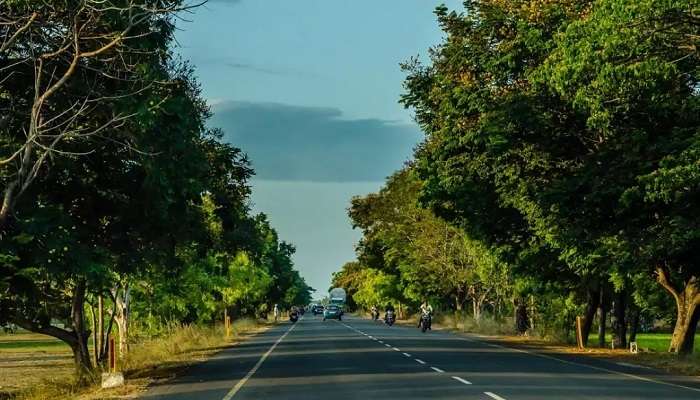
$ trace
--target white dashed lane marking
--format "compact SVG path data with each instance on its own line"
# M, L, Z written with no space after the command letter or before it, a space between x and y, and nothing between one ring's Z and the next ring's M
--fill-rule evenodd
M379 339L357 329L345 324L342 324L355 332L360 334L381 344L384 344L386 348L391 348L397 352L402 352L398 347L393 347L389 344ZM463 384L468 385L473 385L470 381L457 376L452 376L452 380L453 379ZM483 393L495 400L507 400L491 392L485 392ZM445 371L439 368L433 366L429 366L432 370L438 373L445 373ZM416 358L415 361L422 365L426 365L426 362L420 359ZM406 357L411 357L411 354L404 352L401 353Z
M472 383L462 378L456 376L452 376L452 378L466 385L471 385Z
M483 393L495 400L507 400L497 395L491 392L485 392Z

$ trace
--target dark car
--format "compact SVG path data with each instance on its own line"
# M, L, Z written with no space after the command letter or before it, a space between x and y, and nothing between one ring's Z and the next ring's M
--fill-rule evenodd
M335 319L342 320L342 318L343 312L341 308L335 305L330 305L324 310L323 315L323 320L330 319Z
M311 308L312 313L315 317L315 315L323 314L324 310L324 307L321 305L313 305Z

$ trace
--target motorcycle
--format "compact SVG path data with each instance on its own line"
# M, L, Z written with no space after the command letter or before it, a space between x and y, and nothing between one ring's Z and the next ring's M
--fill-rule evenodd
M298 321L299 317L298 313L294 312L290 314L290 320L292 323L296 323Z
M390 326L392 326L395 322L395 315L394 311L387 311L386 314L385 319L385 323Z
M425 334L426 330L430 329L431 321L431 317L429 313L423 313L421 317L420 326L422 332Z

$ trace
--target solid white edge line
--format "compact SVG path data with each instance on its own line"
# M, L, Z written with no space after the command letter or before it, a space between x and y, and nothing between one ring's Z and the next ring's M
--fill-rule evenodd
M485 392L483 393L490 397L496 400L507 400L491 392Z
M435 371L439 373L443 373L446 372L438 368L434 367L431 366L430 368Z
M624 376L631 379L672 387L685 389L696 392L700 392L700 388L696 388L650 378L613 370L607 368L595 366L578 362L565 360L557 357L532 351L489 343L480 338L476 334L469 338L463 337L460 339L471 342L476 342L493 347L504 349L509 351L527 354L538 357L556 361L569 365L573 365L599 371L617 375Z
M452 378L466 385L471 385L472 383L460 377L454 376L452 376Z
M427 364L422 360L418 359L417 359L415 359L415 361L423 365Z
M260 367L266 359L274 350L283 339L293 330L297 323L294 323L261 357L251 370L249 371L245 377L238 381L236 385L224 396L222 400L231 400L237 393L245 384L255 373ZM302 317L300 320L304 318Z

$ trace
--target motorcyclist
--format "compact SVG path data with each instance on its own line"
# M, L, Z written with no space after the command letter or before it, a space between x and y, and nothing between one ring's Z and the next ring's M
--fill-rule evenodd
M427 300L424 300L421 305L420 307L421 315L418 326L420 327L421 322L424 315L427 315L428 326L427 329L431 330L432 320L433 309L431 305L429 304Z
M390 311L395 314L395 310L392 304L390 302L385 308L385 321L389 320L388 319L388 314Z
M294 321L298 320L299 316L299 310L296 306L292 306L290 313L290 320Z

